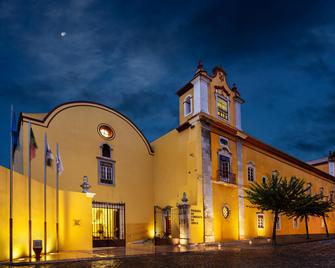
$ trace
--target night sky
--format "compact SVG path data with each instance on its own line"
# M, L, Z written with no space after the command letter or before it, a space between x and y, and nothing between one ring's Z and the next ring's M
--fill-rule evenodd
M30 1L0 0L0 165L8 165L9 147L10 104L14 104L16 112L47 112L55 106L63 102L78 100L96 101L116 109L131 118L151 141L178 125L178 99L175 92L193 77L199 58L203 62L205 69L210 72L215 65L220 65L227 71L229 84L236 83L241 95L246 101L242 109L242 124L246 132L261 140L303 160L308 160L328 155L329 149L335 149L335 60L335 1L329 1L175 1L94 1L88 0L58 1Z

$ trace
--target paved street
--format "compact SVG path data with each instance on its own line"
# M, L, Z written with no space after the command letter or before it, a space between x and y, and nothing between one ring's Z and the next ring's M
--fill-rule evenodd
M86 261L66 263L57 263L37 266L43 268L48 268L65 267L69 268L90 267L94 268L117 267L249 267L308 267L335 267L335 240L312 242L300 244L283 246L279 246L275 248L268 246L232 247L223 247L217 250L203 252L199 251L179 253L170 253L172 252L154 254L143 256L130 256L126 258L118 258L109 260L93 261Z

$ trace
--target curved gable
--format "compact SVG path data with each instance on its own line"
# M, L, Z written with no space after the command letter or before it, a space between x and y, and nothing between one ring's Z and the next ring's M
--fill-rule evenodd
M129 124L135 131L140 137L144 143L150 155L153 155L153 150L148 141L144 135L141 131L128 117L117 111L107 106L97 103L93 102L81 101L74 102L70 102L59 105L46 114L39 114L37 117L36 114L25 114L21 113L19 121L27 122L29 121L33 124L41 126L47 128L55 117L61 112L74 107L92 107L103 110L109 112L123 120Z

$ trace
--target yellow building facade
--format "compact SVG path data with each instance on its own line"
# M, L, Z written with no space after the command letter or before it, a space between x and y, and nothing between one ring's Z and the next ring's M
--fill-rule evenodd
M106 106L90 102L74 102L62 104L45 114L21 114L19 125L19 135L20 145L15 153L15 176L26 182L28 174L29 125L33 131L37 145L36 156L31 162L31 175L34 181L33 195L40 196L36 202L40 205L44 174L44 138L46 134L51 151L55 154L57 142L64 169L59 178L59 189L70 197L61 199L62 223L60 227L60 237L74 237L63 243L60 249L85 249L102 246L123 246L129 242L155 237L159 243L178 243L179 238L195 243L235 240L270 236L273 219L272 215L249 207L249 203L244 197L244 189L254 182L261 182L275 172L287 177L295 175L312 184L313 193L323 192L325 196L332 197L335 185L335 175L325 168L303 162L259 141L242 130L241 107L244 102L236 88L228 85L225 71L217 66L210 75L199 65L194 77L177 92L179 99L179 125L173 130L150 143L129 118ZM47 167L48 205L48 219L49 251L54 251L54 196L56 181L56 167ZM279 235L304 234L304 225L280 215L277 231ZM41 214L33 214L33 239L41 238ZM324 227L320 218L310 218L310 233L325 233ZM81 193L81 186L88 177L89 191L95 194L92 199ZM329 232L335 232L334 216L332 212L327 219ZM8 191L4 190L1 206L8 207ZM23 193L20 198L26 199L27 188L25 183L20 186ZM1 236L0 245L8 245L6 236ZM0 175L8 179L8 171L4 169ZM26 255L26 247L14 257ZM15 238L14 249L23 244ZM18 229L18 224L14 213L14 230ZM80 243L73 242L76 237L84 237ZM19 209L23 201L14 200ZM8 255L6 251L0 258L5 259ZM181 211L185 211L185 217L181 218ZM26 204L20 208L26 212Z

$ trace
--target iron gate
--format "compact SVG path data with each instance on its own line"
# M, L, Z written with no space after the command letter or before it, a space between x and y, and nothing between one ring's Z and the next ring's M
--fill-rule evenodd
M174 238L178 238L179 236L179 222L178 209L170 206L167 206L163 208L156 206L154 208L154 235L155 245L172 244L172 239Z
M93 236L93 247L104 247L121 246L125 246L125 203L113 203L101 202L93 201L92 206L92 214Z

